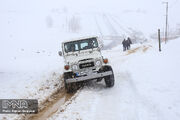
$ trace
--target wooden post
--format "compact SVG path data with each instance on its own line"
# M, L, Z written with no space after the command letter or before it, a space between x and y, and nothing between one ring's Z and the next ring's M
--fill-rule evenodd
M160 29L158 29L158 34L159 46L159 52L161 52L161 42L160 33Z

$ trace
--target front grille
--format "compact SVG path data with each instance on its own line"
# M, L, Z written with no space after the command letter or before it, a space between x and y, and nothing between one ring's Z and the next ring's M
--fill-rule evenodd
M81 69L85 68L92 67L94 66L94 62L89 62L87 63L83 63L79 65L80 70Z
M79 61L82 61L92 60L94 58L90 58L81 60Z

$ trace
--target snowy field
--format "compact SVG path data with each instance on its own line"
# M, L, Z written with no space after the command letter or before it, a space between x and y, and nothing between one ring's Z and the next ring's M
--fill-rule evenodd
M46 101L50 101L50 96L58 92L64 86L62 77L64 66L64 62L63 58L58 56L58 51L61 50L61 42L68 39L94 35L101 37L106 48L102 52L104 56L108 58L113 68L115 76L115 86L109 89L105 88L103 81L97 84L93 82L81 89L70 98L53 113L49 118L51 120L75 120L79 119L86 120L180 120L180 79L179 75L180 67L180 50L179 46L180 42L179 38L170 41L166 44L162 43L162 52L158 52L158 46L156 37L157 29L160 28L162 32L164 31L165 17L165 5L163 5L161 0L150 0L152 1L138 0L132 1L128 0L124 1L112 0L111 1L95 0L88 1L80 0L52 0L29 0L25 1L21 0L0 0L0 53L1 57L0 62L0 99L38 99L40 109ZM180 18L178 14L180 10L180 0L169 0L169 33L172 32L175 37L180 36ZM137 43L132 45L131 50L124 52L122 50L121 39L128 36L132 36ZM22 119L22 115L0 114L0 120ZM118 42L113 36L120 38Z

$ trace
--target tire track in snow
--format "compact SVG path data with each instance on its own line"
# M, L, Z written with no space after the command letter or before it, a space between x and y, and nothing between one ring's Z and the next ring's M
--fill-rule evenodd
M119 71L120 65L119 68L115 67L117 64L114 65L115 78L116 82L116 83L111 94L115 94L113 95L115 99L113 99L109 101L107 99L109 98L105 98L102 96L103 99L106 99L106 102L101 106L105 106L109 104L110 104L113 106L111 110L112 112L113 110L112 117L113 115L115 116L110 118L114 119L127 120L163 120L163 118L160 112L160 111L154 103L144 96L143 96L139 93L138 88L139 90L141 89L136 87L138 86L136 86L138 83L135 84L130 72L117 72ZM128 51L130 51L130 54L133 54L137 52L141 52L142 51L143 53L147 51L150 46L141 46ZM126 62L128 59L125 54L125 56L119 59L113 61L116 63L120 61L122 62L119 64L127 64L127 62ZM122 61L123 58L125 57L126 59ZM117 105L113 105L112 103L116 104ZM109 119L108 117L104 119ZM118 91L118 95L116 95L117 93ZM105 111L107 110L105 109L104 109ZM117 112L118 110L118 114Z
M153 120L156 116L156 113L158 113L158 111L154 106L153 104L152 104L144 98L139 95L136 87L129 73L117 73L116 78L117 80L115 81L118 81L118 79L123 79L123 80L119 82L120 88L121 86L120 93L123 95L119 98L120 100L120 108L121 106L121 105L126 104L126 109L130 112L126 113L125 113L123 109L120 109L121 114L120 119L127 120L132 120L130 119L136 120L140 120L141 118L139 117L143 114L140 113L141 108L144 107L149 111L150 111L150 116L152 116ZM47 105L43 110L39 112L39 114L26 117L25 120L38 120L46 119L49 117L53 116L55 112L60 111L60 113L65 111L67 106L72 103L72 99L73 100L78 96L78 92L73 94L67 94L65 91L64 87L62 87L56 94L48 98L51 100L47 101ZM101 91L99 95L98 91L96 94L100 96L101 96L102 92ZM104 89L104 85L100 85L101 89ZM106 93L107 92L112 90L114 89L110 89L106 90L105 88ZM127 94L125 94L122 92L127 92ZM125 99L123 98L121 97L125 97ZM108 103L108 101L105 102ZM103 95L102 98L104 97Z
M140 95L136 86L133 80L132 79L131 75L128 71L126 74L127 77L128 75L127 84L129 84L130 87L128 88L131 88L132 96L133 94L134 101L136 104L137 109L137 113L139 117L139 119L137 120L141 120L141 119L143 120L145 119L148 120L146 119L151 120L161 120L164 118L159 118L160 114L159 116L160 112L156 106L156 104L154 104L149 100L145 97ZM143 118L141 117L145 115L143 114L148 114L144 116L148 116L148 118Z
M45 120L47 119L59 110L62 112L64 112L64 111L69 104L71 104L72 100L74 100L77 96L76 94L80 92L78 92L70 94L66 93L64 86L59 89L61 90L59 90L52 95L44 102L43 107L41 110L39 110L38 114L28 115L22 117L21 119L26 120Z

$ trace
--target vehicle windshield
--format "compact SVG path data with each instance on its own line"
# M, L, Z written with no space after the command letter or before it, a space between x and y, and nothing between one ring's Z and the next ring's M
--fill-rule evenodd
M71 42L64 43L65 52L68 53L69 52L73 52L81 50L85 50L89 49L96 48L98 47L98 43L96 38L87 38L89 39L85 39Z

